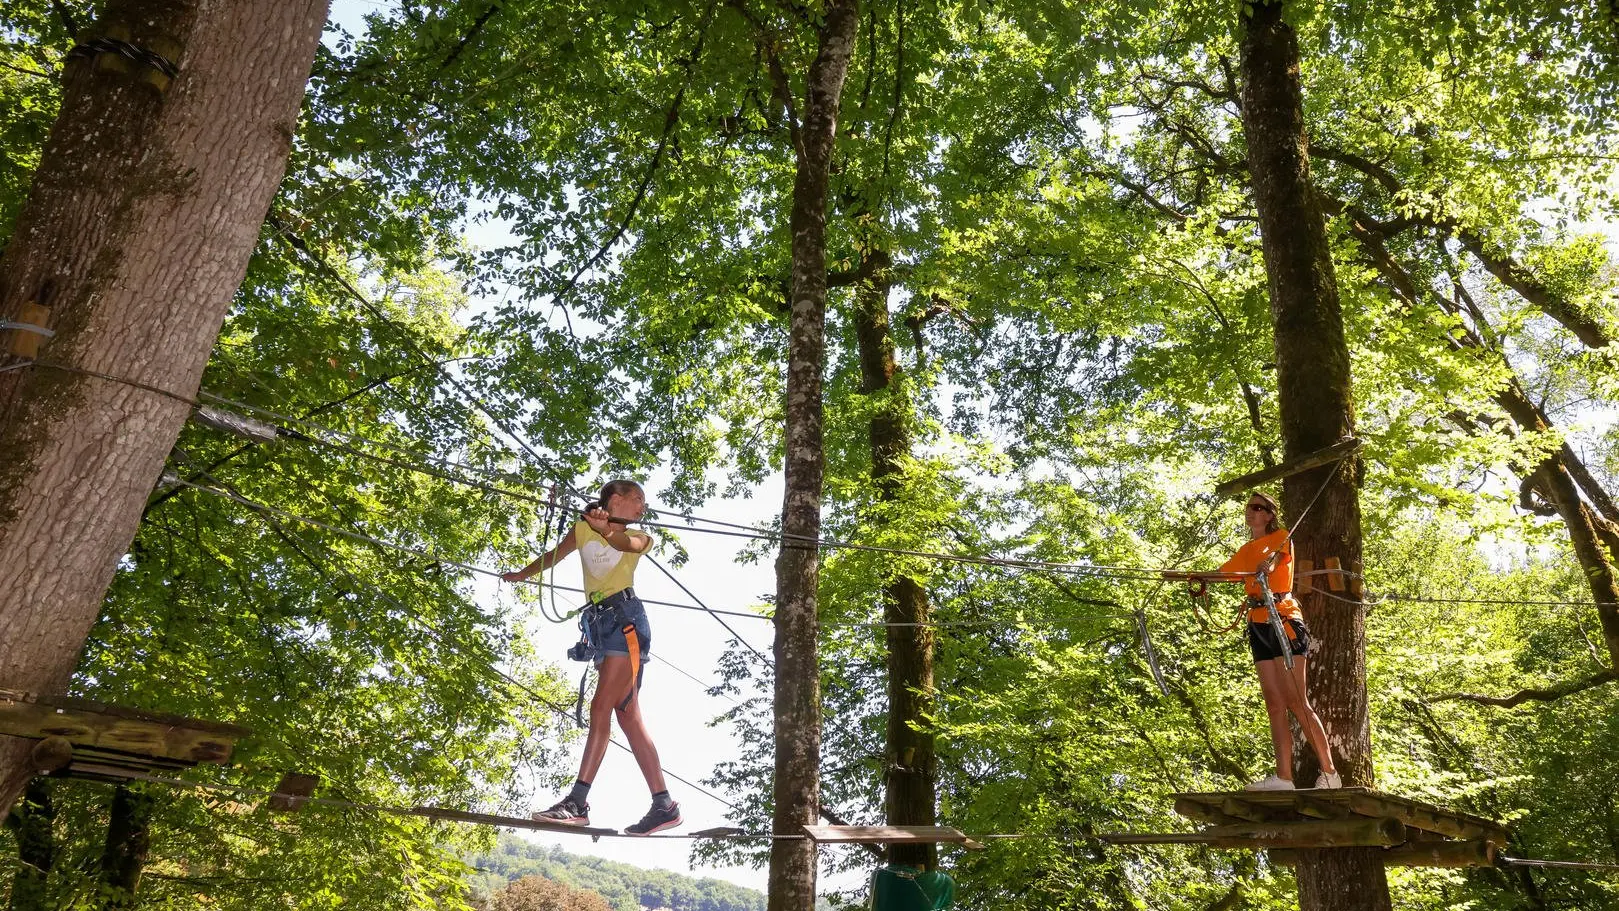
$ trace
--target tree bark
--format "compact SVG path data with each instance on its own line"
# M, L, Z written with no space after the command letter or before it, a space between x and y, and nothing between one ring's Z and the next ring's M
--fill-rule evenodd
M1298 458L1354 435L1349 356L1323 214L1311 184L1296 34L1283 17L1283 2L1254 2L1241 37L1242 108L1274 326L1280 420L1286 458ZM1309 660L1309 696L1322 720L1346 786L1372 786L1374 782L1366 685L1364 604L1330 602L1318 591L1303 597L1303 612L1322 645ZM1357 460L1296 475L1285 481L1283 499L1298 558L1320 565L1335 555L1348 567L1361 560L1362 542ZM1301 852L1298 876L1301 909L1359 909L1385 911L1391 907L1385 873L1374 847ZM1296 750L1295 778L1311 782L1320 769L1314 754L1306 747Z
M110 810L108 831L101 861L100 880L100 908L104 911L117 911L134 907L139 882L151 845L150 827L153 805L152 796L121 785L116 788Z
M901 574L886 583L883 590L888 672L887 746L885 788L885 816L889 825L935 825L937 766L934 735L926 728L925 716L934 698L934 632L928 625L931 608L926 590L915 578ZM892 286L889 256L880 249L866 253L876 266L857 291L855 321L864 395L885 397L868 424L873 480L879 500L889 504L899 499L904 487L904 460L911 455L910 403L896 359L887 304ZM929 869L938 867L936 844L893 845L889 851L889 861Z
M0 585L0 685L28 691L58 694L66 685L117 564L133 539L141 509L188 411L214 339L245 270L273 194L284 172L300 104L326 11L326 0L249 0L210 4L195 0L110 0L92 33L151 49L178 64L178 74L166 86L158 70L114 53L71 58L65 70L62 106L13 236L0 259L0 318L15 320L30 301L49 307L54 336L38 351L41 361L128 379L148 389L43 365L28 366L6 354L23 332L0 333L0 374ZM26 743L6 738L0 748L0 808L9 808L28 778Z
M49 899L48 886L56 855L54 832L55 811L52 801L50 780L42 776L30 779L23 797L14 812L7 817L6 824L13 832L17 842L19 866L13 880L8 907L9 911L47 911L52 905Z
M818 549L812 542L818 538L824 470L822 376L825 359L826 261L826 218L830 172L841 97L858 23L858 0L831 0L823 6L817 53L808 70L802 116L794 132L796 168L790 225L792 240L792 295L786 387L783 546L777 561L774 742L775 752L773 830L776 834L802 836L802 825L814 824L818 816L821 733L818 652ZM810 911L814 906L818 851L808 839L773 840L768 881L768 911Z

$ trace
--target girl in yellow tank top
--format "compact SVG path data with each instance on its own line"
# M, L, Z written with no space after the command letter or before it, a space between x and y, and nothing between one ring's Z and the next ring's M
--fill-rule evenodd
M599 500L585 509L583 520L575 524L557 546L522 569L502 575L505 580L518 583L546 570L573 552L580 554L587 596L592 606L586 612L592 655L598 671L598 682L591 704L587 738L576 782L568 795L548 809L533 814L535 820L588 826L588 794L608 745L612 720L616 716L652 794L652 808L639 822L625 828L626 834L645 835L681 824L679 806L669 796L658 753L642 718L638 696L642 668L650 650L651 635L644 608L632 587L635 566L653 542L645 532L629 530L628 525L641 519L646 507L645 493L636 481L615 480L604 486Z

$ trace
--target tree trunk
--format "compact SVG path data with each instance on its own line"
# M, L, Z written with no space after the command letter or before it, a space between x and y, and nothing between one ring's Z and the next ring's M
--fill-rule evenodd
M1603 534L1619 522L1619 506L1589 471L1572 447L1565 442L1538 464L1513 466L1554 509L1568 530L1572 547L1596 604L1611 664L1619 670L1619 584L1612 561L1619 557L1619 548L1603 547ZM1350 206L1339 206L1352 214L1351 231L1395 293L1412 307L1419 306L1424 298L1435 301L1444 312L1461 319L1462 308L1430 290L1422 291L1413 276L1389 251L1379 235L1359 225ZM1496 426L1491 430L1511 434L1513 425L1523 431L1546 432L1552 425L1543 410L1526 396L1515 370L1501 353L1495 352L1510 372L1508 381L1492 396L1513 422ZM1474 312L1472 331L1449 340L1454 347L1480 350L1492 347L1488 341L1497 334ZM1469 415L1460 421L1471 432L1479 429L1477 421Z
M820 534L820 510L824 471L822 375L825 358L825 313L827 292L826 219L830 170L840 102L858 20L858 0L829 0L824 7L817 54L808 71L802 117L795 130L796 171L790 224L792 243L792 292L786 389L783 544L777 563L774 744L775 754L773 830L776 834L802 836L802 827L818 819L821 732L818 654L818 548L812 543ZM768 881L768 911L809 911L815 904L817 849L807 838L773 840Z
M133 907L140 879L151 845L150 827L153 805L152 796L120 785L115 791L110 811L110 820L101 863L100 907L105 911L118 911Z
M149 49L179 65L171 84L158 69L114 52L70 59L65 69L62 105L13 236L0 259L0 318L16 320L33 301L51 309L44 321L56 332L37 353L41 361L129 380L145 388L42 365L28 366L8 353L39 336L14 330L0 337L0 379L0 626L0 686L49 694L65 688L113 573L135 533L142 505L186 416L219 326L239 285L285 163L326 9L326 0L240 0L228 4L189 0L110 0L92 33ZM25 742L0 737L0 809L9 808L30 775Z
M934 695L934 632L927 625L931 611L927 592L916 579L900 574L884 586L888 674L887 744L885 789L886 819L889 825L935 825L937 767L934 737L923 725ZM888 299L892 284L888 274L889 258L885 252L876 249L866 256L878 264L857 291L855 323L865 395L885 397L869 424L873 479L880 501L892 502L900 498L904 483L904 460L911 455L910 398L903 387L890 332ZM889 861L930 869L938 867L936 844L892 845Z
M55 810L52 803L50 780L42 776L30 779L23 797L15 811L7 817L6 824L13 832L17 842L19 866L13 880L8 911L45 911L53 905L49 900L48 885L56 854L54 835Z
M1619 669L1619 581L1615 577L1612 563L1601 542L1596 517L1580 496L1578 485L1569 465L1571 459L1584 470L1570 448L1565 444L1535 466L1529 466L1529 478L1555 509L1568 530L1571 545L1595 601L1605 643L1613 666ZM1496 400L1519 427L1525 430L1543 432L1549 429L1549 422L1514 380L1495 395Z
M1323 449L1354 433L1348 352L1324 219L1310 181L1296 34L1283 18L1283 2L1254 3L1241 39L1242 111L1273 314L1280 419L1286 459ZM1364 606L1357 602L1328 602L1319 589L1303 599L1303 612L1322 644L1309 663L1309 696L1323 722L1346 786L1373 786L1364 647ZM1345 567L1358 564L1362 550L1356 462L1317 469L1288 479L1284 486L1284 510L1293 526L1296 555L1319 566L1336 555ZM1390 909L1386 875L1375 847L1302 852L1297 873L1301 909ZM1320 766L1308 747L1297 750L1296 778L1311 782Z

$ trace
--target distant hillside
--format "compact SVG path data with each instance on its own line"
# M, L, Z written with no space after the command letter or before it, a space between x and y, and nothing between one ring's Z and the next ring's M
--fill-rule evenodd
M696 878L661 870L650 870L598 858L572 855L558 848L533 844L503 832L493 853L469 858L468 862L479 871L470 880L477 892L491 893L524 876L536 875L576 888L592 891L604 897L615 911L638 911L643 908L683 911L764 911L767 902L763 893L713 878Z

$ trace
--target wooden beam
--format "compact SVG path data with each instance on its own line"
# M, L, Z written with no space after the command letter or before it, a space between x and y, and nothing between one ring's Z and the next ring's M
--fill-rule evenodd
M1244 820L1228 816L1219 809L1204 802L1183 797L1175 800L1174 805L1174 811L1178 814L1200 822L1220 824L1240 822Z
M1324 449L1282 463L1276 466L1236 477L1220 483L1214 490L1217 496L1229 496L1243 492L1268 482L1292 476L1308 470L1337 462L1357 452L1363 446L1362 441L1356 438L1347 438Z
M1268 809L1236 796L1227 796L1221 802L1221 810L1226 816L1249 822L1267 822L1274 816L1273 812Z
M47 698L24 692L0 689L0 733L40 740L51 737L65 738L74 749L91 748L132 757L155 757L186 765L227 762L237 740L250 734L247 729L231 725L136 710L75 699L56 697Z
M1372 794L1352 794L1349 798L1349 806L1355 813L1365 815L1384 815L1399 819L1407 826L1451 838L1468 839L1492 839L1503 845L1506 841L1506 831L1503 827L1481 824L1472 820L1458 818L1452 814L1388 799Z
M1100 833L1097 837L1112 844L1204 844L1216 847L1245 849L1284 848L1387 847L1405 843L1407 830L1397 818L1361 818L1293 822L1246 823L1214 826L1192 833Z
M1490 841L1480 839L1465 841L1433 841L1411 842L1385 849L1381 856L1384 866L1460 868L1466 867L1495 866L1497 853L1496 846ZM1298 850L1292 849L1276 849L1268 852L1270 862L1285 866L1296 866L1300 859Z

